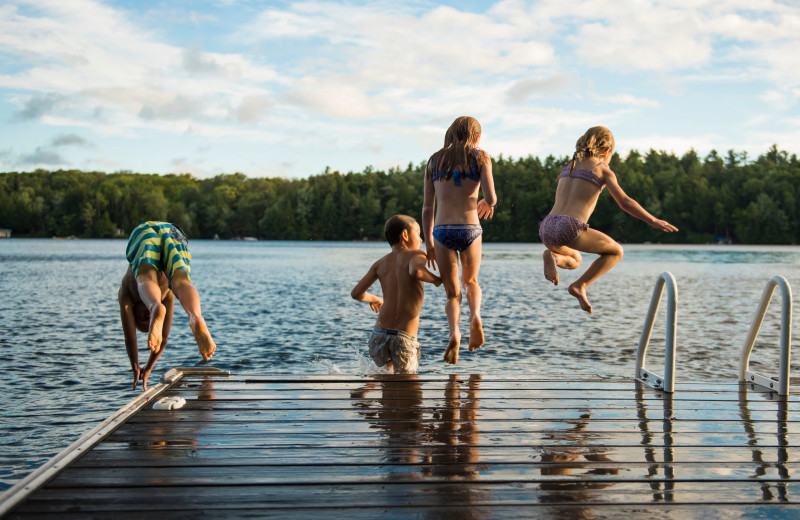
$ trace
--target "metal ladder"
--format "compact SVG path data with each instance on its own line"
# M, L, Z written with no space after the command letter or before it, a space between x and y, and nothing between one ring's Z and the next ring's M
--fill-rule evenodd
M768 282L762 294L761 301L755 315L739 361L739 380L755 384L777 392L781 396L788 396L790 383L789 372L790 368L792 304L791 291L788 281L783 276L774 276ZM663 272L657 279L637 350L635 379L651 387L669 393L674 393L677 316L677 286L674 276L668 272ZM775 288L780 286L782 298L779 375L776 379L748 371L750 356ZM646 352L665 285L667 289L667 305L666 344L663 376L649 371L645 368Z
M792 301L791 290L787 280L781 276L774 276L767 283L762 294L761 300L753 319L750 330L740 355L739 366L739 380L756 384L774 391L776 387L776 378L765 376L748 371L751 353L765 316L768 307L776 287L780 287L782 300L780 342L780 354L779 375L777 379L777 393L782 396L788 395L790 383L791 327L792 311Z
M668 272L663 272L658 278L655 285L647 315L637 350L635 379L640 381L649 386L670 393L674 392L675 361L677 316L677 286L674 276ZM652 373L645 368L645 361L647 349L665 284L667 288L667 313L666 344L663 376Z

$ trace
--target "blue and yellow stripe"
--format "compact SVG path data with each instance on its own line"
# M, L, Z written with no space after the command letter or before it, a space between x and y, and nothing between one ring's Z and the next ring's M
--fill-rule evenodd
M126 251L126 257L131 266L134 277L138 276L139 266L144 263L152 265L158 270L164 272L170 282L176 270L184 270L190 282L190 266L191 258L185 234L179 227L167 222L149 221L142 223L133 230L129 238Z

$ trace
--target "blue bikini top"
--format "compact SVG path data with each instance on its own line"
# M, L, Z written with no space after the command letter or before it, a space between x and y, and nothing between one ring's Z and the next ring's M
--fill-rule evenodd
M591 171L586 169L579 169L575 168L570 171L570 167L566 166L560 171L559 179L564 177L577 178L587 181L601 188L604 186L605 182Z
M480 181L480 172L478 167L477 160L473 159L472 163L469 170L465 172L458 170L452 171L452 177L455 185L460 187L463 178L468 178L478 182ZM431 165L432 175L432 181L436 181L440 179L446 180L445 174L449 172L442 172L436 169L436 162L434 158ZM475 157L477 157L480 149L475 149Z

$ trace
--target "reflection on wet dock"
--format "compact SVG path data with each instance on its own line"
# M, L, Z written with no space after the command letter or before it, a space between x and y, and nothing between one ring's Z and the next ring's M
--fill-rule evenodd
M158 396L184 397L186 406L172 411L151 409L154 396L94 446L21 501L5 518L136 518L162 516L173 518L489 518L715 518L784 518L800 516L797 442L800 438L800 401L795 394L783 399L738 383L712 385L678 384L674 396L647 388L633 381L598 379L572 381L505 379L476 376L280 376L246 377L188 374L162 387Z

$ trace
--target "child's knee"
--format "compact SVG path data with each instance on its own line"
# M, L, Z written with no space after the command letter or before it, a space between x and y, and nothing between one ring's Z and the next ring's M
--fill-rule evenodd
M447 299L454 298L460 298L461 290L458 283L458 279L455 277L442 278L443 285L446 295Z
M457 285L445 287L446 296L448 299L455 298L460 300L462 292L460 287Z
M176 270L170 280L170 285L173 291L180 291L182 288L191 284L187 275L185 271L181 270Z
M567 255L563 256L564 260L564 266L563 268L572 270L573 269L577 269L582 263L582 256L579 252L575 251L573 255Z
M462 280L462 286L464 291L470 292L480 288L476 278L472 277L474 278L470 278Z

